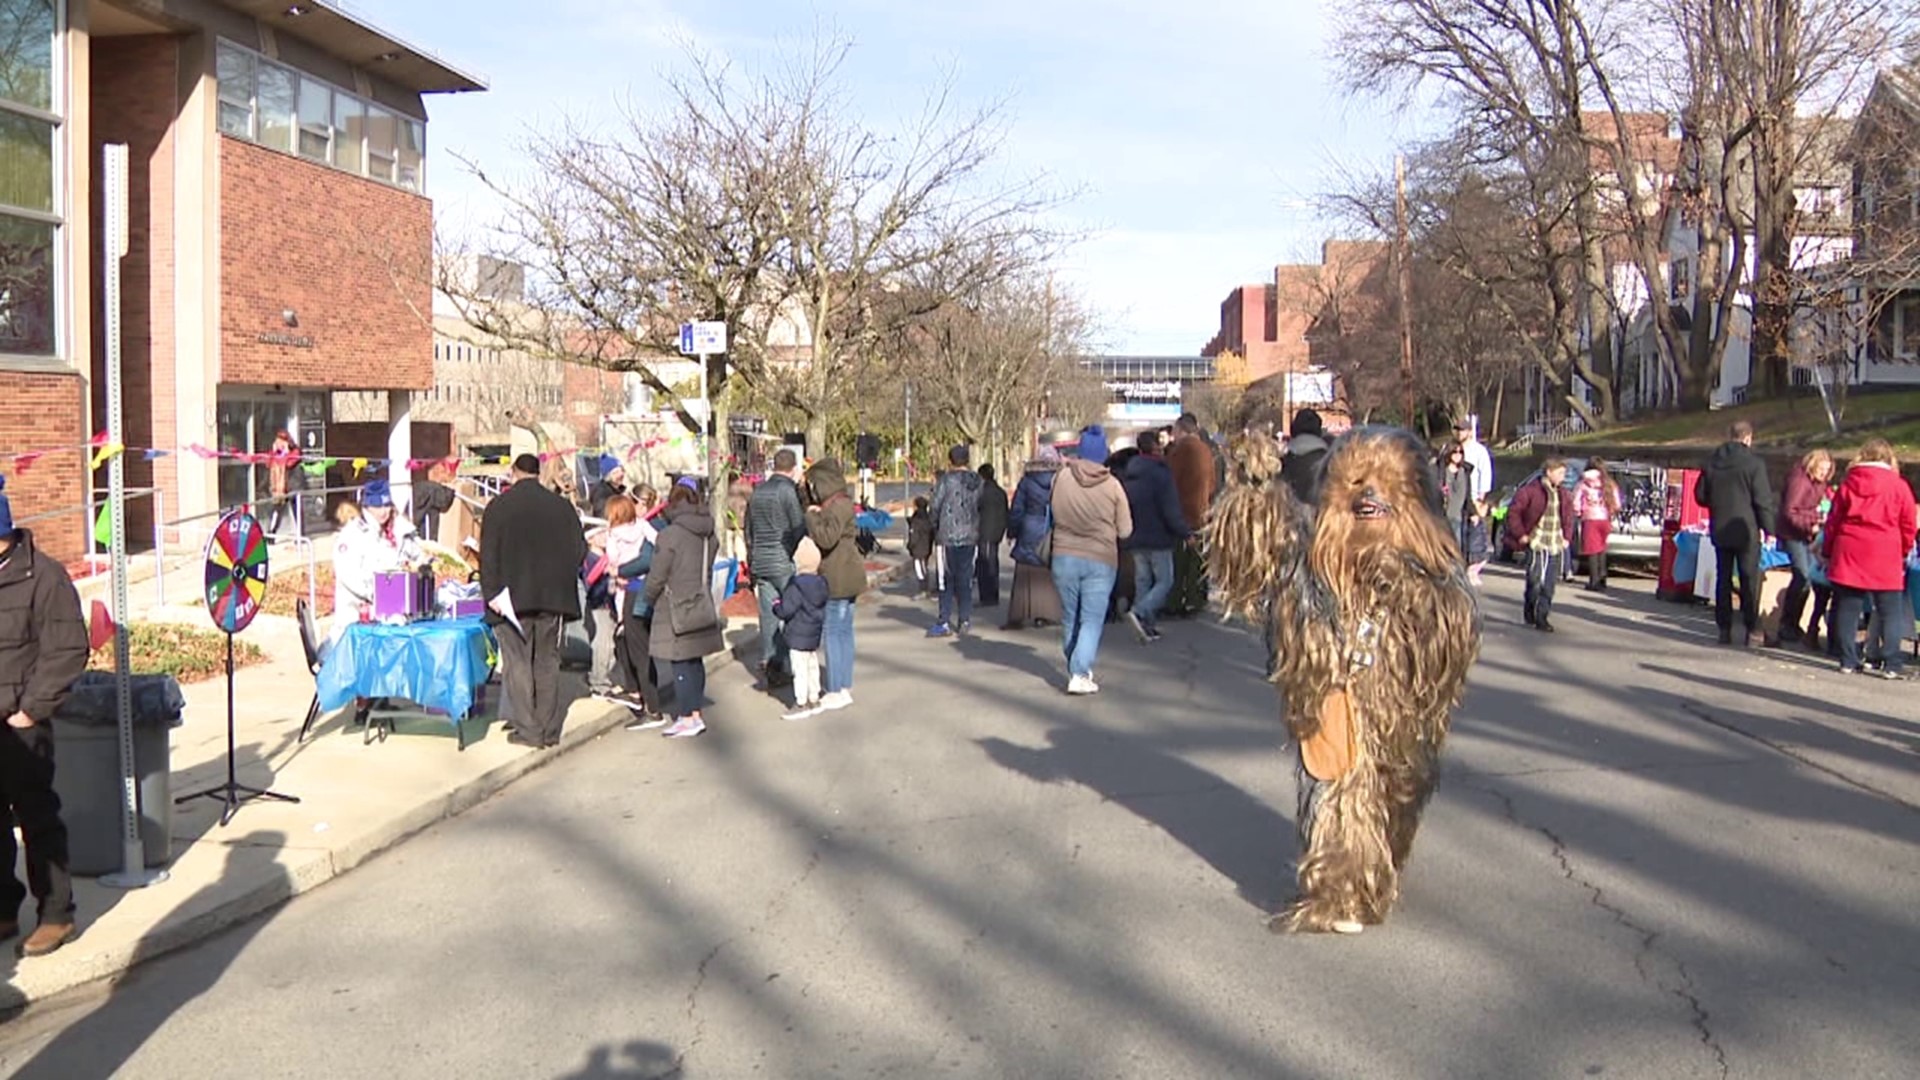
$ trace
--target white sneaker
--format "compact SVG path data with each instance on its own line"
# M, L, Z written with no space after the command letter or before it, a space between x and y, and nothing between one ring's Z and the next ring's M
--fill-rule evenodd
M1089 676L1074 675L1069 680L1066 691L1069 695L1090 695L1098 693L1099 688L1096 682Z
M707 728L702 718L690 716L680 718L661 733L664 737L677 739L697 736L703 733Z
M803 705L783 714L781 718L786 721L798 721L810 718L819 714L822 710L821 706L817 705Z
M850 691L841 690L827 693L821 699L818 707L820 711L831 711L843 709L851 706L853 702Z

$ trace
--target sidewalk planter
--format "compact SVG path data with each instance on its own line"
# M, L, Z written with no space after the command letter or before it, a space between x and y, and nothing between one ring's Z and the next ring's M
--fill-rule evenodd
M69 835L70 868L74 874L93 876L121 870L121 779L118 736L116 678L112 673L88 672L82 675L53 719L55 742L55 787ZM136 674L132 676L132 725L141 832L146 866L163 866L171 860L172 796L169 731L182 723L185 699L176 680L170 675Z

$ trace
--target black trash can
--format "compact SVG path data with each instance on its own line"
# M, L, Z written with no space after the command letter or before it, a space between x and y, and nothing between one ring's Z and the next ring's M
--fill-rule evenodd
M55 788L68 834L71 872L92 877L122 869L121 774L119 754L116 675L91 671L82 675L53 719L55 740ZM186 701L176 680L170 675L136 674L131 677L131 707L136 780L145 863L151 868L170 862L172 810L169 731L181 723Z

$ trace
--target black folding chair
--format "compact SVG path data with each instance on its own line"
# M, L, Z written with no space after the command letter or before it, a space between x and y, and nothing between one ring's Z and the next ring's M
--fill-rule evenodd
M310 673L315 677L316 686L306 717L296 742L304 742L321 713L317 679L321 669L320 651L311 609L306 598L296 598L295 609L297 622Z

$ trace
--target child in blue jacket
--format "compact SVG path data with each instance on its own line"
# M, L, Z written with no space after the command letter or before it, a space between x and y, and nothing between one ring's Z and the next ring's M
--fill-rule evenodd
M791 654L795 708L782 719L801 720L819 713L822 685L820 652L829 593L827 581L819 572L821 553L811 539L802 539L794 554L796 573L774 604L774 612L786 624L785 637Z

